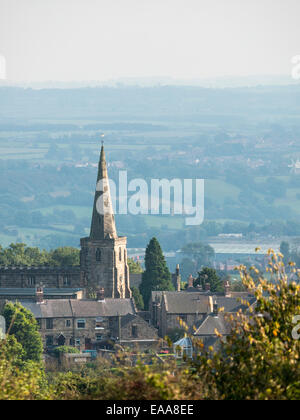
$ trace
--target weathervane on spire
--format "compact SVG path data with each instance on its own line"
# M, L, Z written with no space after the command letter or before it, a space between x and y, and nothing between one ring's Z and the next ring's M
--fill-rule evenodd
M101 133L100 137L101 135L101 143L103 147L104 144L104 137L105 137L104 133Z

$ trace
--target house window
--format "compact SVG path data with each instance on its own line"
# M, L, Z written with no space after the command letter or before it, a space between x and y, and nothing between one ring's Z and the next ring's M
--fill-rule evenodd
M98 317L97 319L96 317L95 325L95 329L104 329L104 319L102 317Z
M31 286L35 286L36 283L35 276L30 276L28 279L28 285Z
M70 280L68 276L64 276L63 279L63 285L66 286L70 286Z
M47 318L46 321L46 329L53 329L53 319L51 318Z
M86 321L84 319L81 319L77 320L77 328L80 329L84 329L86 324Z
M132 335L133 337L137 337L138 335L138 326L134 324L132 326Z
M80 346L80 339L78 338L76 339L75 340L75 344L76 346Z
M96 254L96 260L97 262L101 262L101 250L98 248L97 247Z
M41 319L37 319L38 328L41 329L42 329L42 320Z
M71 327L71 320L66 320L66 326L67 328Z
M96 334L96 341L98 342L102 340L102 335L98 334Z
M53 339L53 336L51 335L47 335L46 338L46 346L48 347L53 346L53 341L54 343Z
M72 336L69 341L69 345L72 346L74 346L74 339Z

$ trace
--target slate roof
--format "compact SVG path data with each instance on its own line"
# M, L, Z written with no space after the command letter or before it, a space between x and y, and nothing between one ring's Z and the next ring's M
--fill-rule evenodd
M36 292L36 288L0 288L0 296L18 296L16 295L25 296L35 296ZM78 292L82 290L83 289L77 288L45 288L43 289L44 293L44 296L49 295L55 296L56 294L57 296L64 295L73 295Z
M131 299L115 299L109 298L102 301L83 300L61 299L45 300L44 303L39 304L34 302L22 301L20 303L32 312L36 318L69 318L76 317L74 318L96 317L101 316L106 317L131 314L135 313L134 305Z
M84 316L84 317L103 316L116 316L118 315L123 316L129 313L133 314L135 311L132 299L121 299L107 298L103 301L79 300L72 300L71 303L72 309L75 317Z
M218 314L218 316L216 316L209 314L203 321L194 333L195 336L216 336L215 330L217 330L220 334L224 335L228 335L230 332L230 325L225 321L224 316L221 315L223 314Z
M230 313L234 312L235 313L239 311L239 309L245 310L248 308L247 305L241 303L240 299L236 297L215 296L212 296L213 302L217 302L219 308L224 308L224 312ZM253 296L242 300L247 300L250 304L254 303L256 299Z
M210 311L209 297L200 293L171 292L164 292L163 295L165 302L167 312L171 314L183 314L206 313Z

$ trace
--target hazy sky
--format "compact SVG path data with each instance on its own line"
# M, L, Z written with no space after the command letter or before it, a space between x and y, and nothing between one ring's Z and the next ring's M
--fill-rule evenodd
M300 54L300 0L0 0L0 54L5 56L7 64L7 78L11 80L28 81L61 80L65 81L100 80L123 77L168 76L178 78L194 78L262 74L291 74L291 57Z

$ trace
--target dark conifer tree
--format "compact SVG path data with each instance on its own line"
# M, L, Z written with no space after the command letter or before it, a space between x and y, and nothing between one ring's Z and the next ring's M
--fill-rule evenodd
M145 308L148 308L150 297L152 291L169 291L174 290L171 278L171 274L167 266L160 244L156 238L152 238L148 245L146 249L145 258L145 270L142 275L142 281L140 286L140 290L144 300Z

